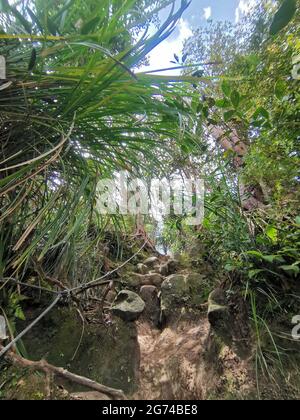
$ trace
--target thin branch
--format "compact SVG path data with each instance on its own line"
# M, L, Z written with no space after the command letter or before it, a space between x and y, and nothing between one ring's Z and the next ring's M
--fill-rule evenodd
M91 287L94 287L94 284L99 282L99 281L104 279L114 273L118 271L126 265L136 257L144 248L147 245L148 241L146 241L140 249L131 257L115 269L107 273L101 277L91 281L83 285L75 287L72 289L70 289L70 292L79 291L81 292L86 290Z
M55 375L63 378L67 380L89 388L109 396L114 400L125 400L126 398L124 392L121 390L114 389L98 383L88 378L74 374L63 368L54 366L43 360L35 362L24 358L13 353L9 352L6 356L12 363L17 365L21 367L28 368L35 370L42 371L48 375L51 373ZM3 353L4 349L0 344L1 353Z
M1 349L0 353L0 357L1 357L9 350L26 334L43 318L52 310L54 306L58 303L62 296L62 293L59 293L54 300L39 317L38 317L27 327L17 336L6 346Z

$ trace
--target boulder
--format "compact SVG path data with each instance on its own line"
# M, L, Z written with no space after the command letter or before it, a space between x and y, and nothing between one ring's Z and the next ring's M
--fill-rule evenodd
M208 280L205 274L195 273L191 273L186 276L186 282L188 285L190 297L190 304L193 306L198 306L206 302L207 298L207 284Z
M126 283L126 284L128 287L137 288L144 284L144 275L137 273L130 272L124 276L124 280Z
M222 340L226 345L231 346L232 344L232 322L228 306L226 304L226 297L224 292L220 289L215 289L210 295L208 301L208 319L210 324L214 331Z
M126 283L129 288L137 288L144 285L152 285L160 287L164 279L163 278L159 273L153 272L148 273L150 274L141 275L143 274L133 273L128 273L124 279Z
M161 285L161 305L163 314L166 319L173 314L181 313L183 309L187 307L190 309L196 309L204 302L203 293L203 286L204 276L197 273L192 273L188 274L174 274L166 278Z
M137 273L144 275L147 274L149 269L148 268L145 264L140 263L140 264L137 265L136 269Z
M153 272L155 273L150 273L144 276L144 279L142 285L153 285L159 287L160 287L164 279L163 278L160 274Z
M170 276L164 280L161 286L161 314L163 319L166 320L173 314L176 314L187 301L189 297L188 292L188 288L186 284L184 275L177 274Z
M150 270L150 273L155 273L160 274L160 265L154 265L153 269Z
M179 262L173 259L171 259L164 264L160 266L159 273L163 276L165 277L169 275L173 274L178 270L179 266Z
M144 310L145 308L145 303L138 294L128 290L123 290L119 292L111 310L113 314L121 318L122 320L131 322L137 320Z
M146 265L148 267L153 268L154 266L159 264L159 259L156 257L150 257L144 261L144 265Z
M159 326L160 320L160 305L159 292L157 288L157 287L150 285L146 285L141 287L140 291L140 295L146 305L146 307L142 315L143 319L144 319L151 322L157 327Z
M159 267L159 273L164 277L168 276L169 274L169 268L167 263L164 264Z
M239 358L246 359L251 355L252 348L251 343L251 332L247 307L244 299L238 293L231 293L229 297L226 297L225 292L220 289L216 289L210 294L208 302L208 319L215 334L220 337L222 341L234 351Z
M180 264L178 260L172 259L171 259L166 263L168 264L168 268L169 274L174 274L178 269Z

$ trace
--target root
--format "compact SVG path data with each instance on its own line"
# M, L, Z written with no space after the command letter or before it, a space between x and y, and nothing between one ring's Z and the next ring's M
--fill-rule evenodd
M126 398L124 392L121 390L119 390L105 386L85 377L74 374L63 368L57 367L50 364L44 360L38 361L31 361L27 359L21 357L12 352L8 352L4 357L12 363L20 367L44 372L49 379L52 375L57 376L86 387L98 392L102 393L106 395L114 400L125 400ZM0 344L0 350L3 348Z

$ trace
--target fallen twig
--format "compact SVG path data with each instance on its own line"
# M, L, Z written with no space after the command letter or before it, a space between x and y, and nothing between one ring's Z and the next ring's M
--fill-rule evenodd
M0 357L1 357L9 350L28 332L43 318L51 311L54 306L58 303L62 296L62 294L58 294L52 303L47 307L45 311L41 314L27 327L17 336L6 346L4 347L0 346Z
M114 400L125 400L126 397L123 391L108 387L104 385L98 383L88 378L74 374L63 368L54 366L50 364L45 360L37 361L31 361L15 354L9 351L6 356L12 363L24 368L28 368L44 372L48 377L50 373L51 374L58 376L70 381L89 388L109 396ZM0 351L3 352L3 348L0 344Z

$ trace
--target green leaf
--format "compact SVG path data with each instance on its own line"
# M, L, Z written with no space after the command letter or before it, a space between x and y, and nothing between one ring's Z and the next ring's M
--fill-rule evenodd
M285 266L280 266L281 270L282 268L283 270L293 274L298 275L300 272L300 268L296 265L283 265Z
M261 60L259 56L255 54L251 54L248 56L246 56L246 61L252 66L257 67L257 66L260 62Z
M17 306L15 310L15 317L21 320L25 321L26 319L23 311L20 306Z
M286 27L293 18L296 12L296 0L285 0L275 15L272 23L270 29L270 33L271 35L275 35L279 33L282 29Z
M263 260L264 260L270 263L279 262L284 262L284 260L281 256L275 255L263 255Z
M263 269L252 269L254 270L250 270L248 273L249 278L251 279L255 277L262 272L266 271Z
M238 91L234 90L231 94L231 101L232 103L235 108L238 108L240 101L240 95Z
M225 96L230 97L231 93L231 87L228 81L223 81L222 86L221 84L221 88Z
M277 99L281 101L286 95L286 89L287 91L286 83L282 80L278 80L275 85L274 92L275 90L275 94L277 98Z
M255 121L258 117L263 117L263 118L268 120L270 117L269 113L265 108L261 106L260 108L259 106L253 115L252 117Z
M300 225L300 216L297 216L295 220L296 224L299 225Z
M211 227L211 223L208 218L205 218L202 223L202 226L206 229L210 229Z
M202 112L205 118L208 118L209 114L209 110L208 106L204 106Z
M268 237L273 243L277 243L278 241L278 230L273 226L268 226L265 232Z
M57 36L55 35L59 34L59 30L57 26L53 20L48 16L46 19L47 27L48 31L54 36Z
M29 7L26 8L26 9L32 21L32 22L36 24L38 29L39 29L42 34L44 31L41 23L37 17Z
M203 104L201 103L199 103L196 110L197 113L201 113L203 109Z
M252 250L250 251L248 251L244 254L248 255L253 256L259 259L262 259L263 258L263 254L261 252Z
M226 267L224 267L227 272L232 272L236 270L236 266L235 266L232 264L229 263L224 266Z
M99 16L95 17L85 24L83 26L81 30L81 34L84 35L88 35L86 34L92 33L94 32L97 26L101 20Z
M235 114L236 113L235 110L231 110L224 113L224 121L226 122L230 121Z
M224 99L217 99L215 103L218 108L226 108L231 107L231 102L226 98L222 98Z

